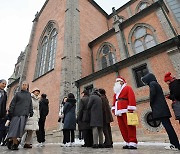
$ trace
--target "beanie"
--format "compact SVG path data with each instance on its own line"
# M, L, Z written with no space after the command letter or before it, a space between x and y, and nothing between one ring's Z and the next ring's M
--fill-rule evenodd
M170 72L169 72L165 74L164 79L165 82L169 81L173 79L173 77L172 77Z

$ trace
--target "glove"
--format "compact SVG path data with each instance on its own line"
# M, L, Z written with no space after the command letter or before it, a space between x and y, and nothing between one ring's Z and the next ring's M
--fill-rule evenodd
M128 112L133 113L133 110L128 110Z

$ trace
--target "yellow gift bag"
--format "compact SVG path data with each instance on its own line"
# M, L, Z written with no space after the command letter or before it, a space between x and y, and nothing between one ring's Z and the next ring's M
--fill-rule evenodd
M132 125L135 126L139 124L138 116L136 112L130 113L132 112L128 112L126 113L127 115L127 123L128 125Z

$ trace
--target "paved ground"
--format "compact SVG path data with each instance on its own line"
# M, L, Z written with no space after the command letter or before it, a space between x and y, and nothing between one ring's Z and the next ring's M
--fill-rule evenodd
M125 154L180 154L180 151L176 151L166 150L163 148L168 144L164 143L139 143L138 148L137 150L126 150L122 149L122 147L123 143L114 143L114 148L112 149L102 149L84 148L80 147L80 144L78 144L74 147L61 147L60 144L50 143L49 143L44 146L46 147L39 148L41 147L37 147L37 145L33 145L33 148L31 149L25 149L21 148L17 151L11 151L6 148L8 147L0 147L0 154L41 154L122 154L120 153Z

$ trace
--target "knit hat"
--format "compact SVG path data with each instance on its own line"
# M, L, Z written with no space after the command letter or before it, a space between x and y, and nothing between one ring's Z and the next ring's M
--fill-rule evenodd
M34 89L33 87L32 93L35 91L39 91L40 92L39 88L35 87Z
M116 78L116 82L119 81L119 80L124 82L125 83L126 83L125 79L123 77L119 76Z
M170 72L169 72L165 74L164 79L165 82L169 81L173 79L173 77L172 77Z

